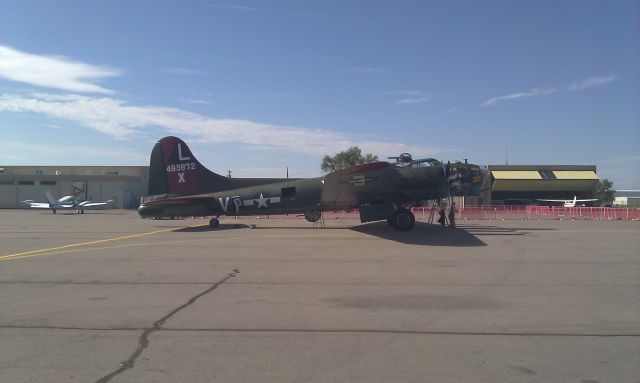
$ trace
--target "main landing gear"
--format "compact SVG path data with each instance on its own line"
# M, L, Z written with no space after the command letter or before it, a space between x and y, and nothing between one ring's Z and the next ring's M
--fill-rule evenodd
M408 231L412 229L415 223L415 217L413 213L409 210L404 208L399 208L401 209L396 210L392 216L387 219L388 224L396 230L401 231Z
M305 219L309 222L315 223L316 222L322 217L322 213L320 211L316 210L308 210L310 211L305 211L304 214Z
M217 217L210 219L209 224L210 228L214 228L218 227L220 222L219 221Z

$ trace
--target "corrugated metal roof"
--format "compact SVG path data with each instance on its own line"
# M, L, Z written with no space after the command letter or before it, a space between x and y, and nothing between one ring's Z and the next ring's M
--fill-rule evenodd
M554 170L553 172L557 179L562 180L599 180L598 176L592 171L566 171Z
M496 179L493 184L492 191L512 191L516 192L525 191L534 191L547 192L552 191L572 193L579 192L589 192L594 190L596 180L545 180L541 179L535 180L509 179Z
M505 180L509 179L522 180L537 180L542 179L538 171L506 171L502 170L500 171L494 170L490 172L496 180L504 179Z
M494 171L511 171L534 170L545 170L578 171L596 171L596 165L560 165L556 164L554 165L488 165L489 170Z

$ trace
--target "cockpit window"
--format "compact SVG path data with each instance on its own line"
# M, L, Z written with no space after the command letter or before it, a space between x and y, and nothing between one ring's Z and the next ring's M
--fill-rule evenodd
M440 166L441 162L435 159L431 158L427 159L417 160L411 162L411 167L414 168L419 168L435 166Z

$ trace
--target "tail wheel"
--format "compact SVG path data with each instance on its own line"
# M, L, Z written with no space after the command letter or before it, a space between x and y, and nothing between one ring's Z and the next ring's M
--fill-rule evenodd
M401 208L396 211L390 219L390 223L394 229L401 231L406 231L411 230L415 223L415 217L413 213L407 209Z
M219 220L217 218L213 218L209 221L209 225L211 228L215 228L219 226Z

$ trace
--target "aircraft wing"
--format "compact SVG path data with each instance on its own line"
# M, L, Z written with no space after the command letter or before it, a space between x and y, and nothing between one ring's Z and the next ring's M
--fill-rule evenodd
M79 204L79 206L86 207L104 206L109 205L114 202L112 201L114 200L109 200L105 202L95 202L85 201Z
M396 179L401 179L401 177L393 166L386 162L376 162L368 164L359 165L336 171L327 175L324 179L324 184L322 196L322 202L329 205L348 208L363 202L379 198L385 191L384 185L392 185Z
M566 200L550 199L537 199L538 201L555 202L561 202L563 203L567 201L571 201L571 202L574 200ZM578 201L580 201L579 199Z
M574 201L579 202L585 202L594 201L598 201L598 199L577 199Z
M139 208L140 215L144 217L177 216L202 216L213 215L217 213L215 206L217 201L213 196L207 195L196 195L192 196L174 197L169 198L149 200L143 203Z
M27 207L32 208L40 208L49 209L50 207L49 203L43 203L31 202L23 201L22 204L23 204Z

